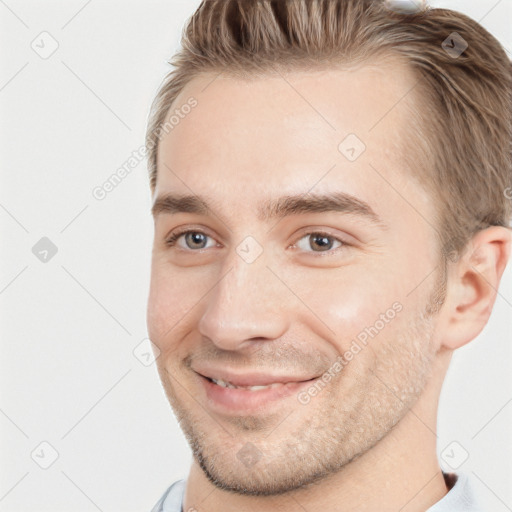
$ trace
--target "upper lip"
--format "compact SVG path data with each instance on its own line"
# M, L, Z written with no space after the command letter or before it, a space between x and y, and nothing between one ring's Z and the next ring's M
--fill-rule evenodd
M210 379L221 380L232 384L236 386L262 386L277 383L282 383L308 381L317 377L318 376L304 376L261 373L246 371L242 374L227 370L226 368L219 369L209 368L198 368L193 370L202 376Z

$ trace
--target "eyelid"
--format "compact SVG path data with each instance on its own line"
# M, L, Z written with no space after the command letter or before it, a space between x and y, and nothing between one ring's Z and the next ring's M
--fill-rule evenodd
M197 233L202 234L218 243L216 239L211 235L205 229L201 227L196 228L193 226L185 226L187 227L177 228L175 230L165 237L164 242L166 246L175 247L177 242L180 237L189 233ZM177 247L184 251L191 252L195 252L199 253L206 250L211 248L206 247L201 249L185 249L181 247Z
M296 247L297 243L305 237L315 234L319 235L323 235L339 242L343 245L334 249L330 249L325 251L305 251L306 253L311 254L315 256L328 256L337 254L341 251L355 246L355 243L350 242L350 237L342 236L334 233L329 229L318 227L318 228L309 226L311 227L304 228L303 232L296 238L294 243L289 247Z
M304 238L314 234L323 235L341 243L342 245L334 249L330 249L325 251L301 251L315 256L327 256L336 254L340 251L354 246L356 244L349 241L351 237L334 234L330 229L318 227L318 228L310 226L302 229L300 235L296 237L294 242L288 247L296 248L297 243ZM197 233L202 234L218 243L216 239L205 230L202 228L196 228L189 226L181 228L177 228L169 235L165 239L165 244L171 247L175 247L178 239L189 233ZM200 253L213 247L207 247L199 249L192 249L177 247L183 251Z

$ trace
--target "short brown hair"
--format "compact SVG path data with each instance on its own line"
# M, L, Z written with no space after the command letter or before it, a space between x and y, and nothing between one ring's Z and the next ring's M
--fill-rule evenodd
M355 64L376 56L396 56L408 63L415 72L423 101L418 110L418 132L408 144L411 153L420 152L429 165L409 167L414 176L429 190L437 207L437 237L445 262L448 255L458 257L473 234L492 225L508 227L512 213L511 197L512 193L512 65L500 43L477 22L459 12L426 7L411 13L401 13L391 9L384 0L204 0L184 28L181 48L169 62L174 68L163 81L149 113L146 141L151 192L156 188L158 143L167 114L178 95L192 79L203 73L224 73L239 77L250 77L275 71L276 67L287 70L311 69L338 63ZM459 56L449 49L464 49ZM409 162L418 156L409 154Z

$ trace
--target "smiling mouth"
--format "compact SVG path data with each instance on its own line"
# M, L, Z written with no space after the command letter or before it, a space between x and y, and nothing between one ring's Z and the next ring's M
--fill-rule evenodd
M205 377L209 381L217 385L225 388L236 389L242 389L252 391L257 391L267 389L280 388L284 387L288 384L296 384L311 381L316 379L314 378L305 381L283 382L278 382L266 385L242 386L232 384L229 382L220 379L216 379Z
M282 400L289 399L298 393L305 387L309 386L318 379L318 377L296 381L291 375L287 378L276 376L275 380L279 379L282 382L272 382L272 378L249 374L236 376L233 380L237 379L245 384L258 382L258 384L248 385L235 385L229 381L204 375L196 372L197 376L202 384L205 395L205 406L218 413L230 416L234 415L255 414L267 414L279 408Z

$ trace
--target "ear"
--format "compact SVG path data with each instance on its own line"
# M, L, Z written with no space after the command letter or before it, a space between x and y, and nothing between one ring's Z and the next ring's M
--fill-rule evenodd
M510 256L512 235L512 231L508 228L499 226L492 226L476 233L468 243L462 256L457 262L450 264L448 278L446 298L440 313L439 324L441 340L441 346L453 350L462 346L472 340L481 332L488 321L496 298L501 278Z

